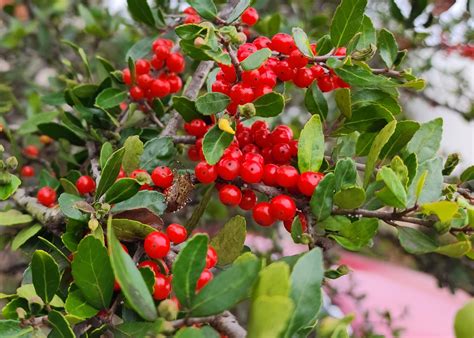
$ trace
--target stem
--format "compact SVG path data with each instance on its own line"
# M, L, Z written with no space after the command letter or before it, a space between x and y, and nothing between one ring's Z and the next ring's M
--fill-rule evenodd
M191 326L196 324L200 324L207 323L219 332L219 333L224 334L230 338L243 338L247 336L246 330L239 324L234 316L228 311L226 311L221 314L213 316L197 318L185 318L176 320L171 322L172 326L177 329L186 326Z

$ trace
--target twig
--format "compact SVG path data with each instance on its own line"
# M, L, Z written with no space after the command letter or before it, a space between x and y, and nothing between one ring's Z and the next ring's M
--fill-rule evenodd
M180 136L174 135L176 136L172 136L172 139L175 144L194 144L196 141L196 137L192 136L184 135L178 135Z
M171 322L172 326L177 329L185 326L189 326L197 324L207 323L215 329L220 333L225 335L231 338L242 338L246 337L247 333L245 329L239 324L234 316L228 311L226 311L221 314L213 316L197 318L185 318L176 320Z
M341 209L333 209L332 214L337 215L357 216L364 217L373 218L377 218L384 221L398 221L410 223L424 226L428 227L432 227L435 222L434 220L415 218L417 217L404 216L403 214L383 211L376 211L360 209L349 210Z
M90 160L92 175L94 178L97 185L99 182L101 173L100 173L98 161L96 157L97 153L97 147L95 143L89 140L86 144L87 149Z

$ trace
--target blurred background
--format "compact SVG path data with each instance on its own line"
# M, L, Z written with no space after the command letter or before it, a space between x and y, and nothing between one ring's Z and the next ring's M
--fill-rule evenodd
M0 0L0 122L14 130L28 117L51 112L48 101L71 81L85 81L76 77L75 72L82 64L74 50L62 41L67 40L83 48L96 77L102 77L95 54L105 57L119 70L126 66L125 55L132 45L145 38L152 38L146 28L137 26L127 13L126 0L28 0ZM387 336L416 337L453 337L452 324L456 311L474 295L474 263L466 258L459 260L435 254L412 256L400 250L391 230L383 228L370 250L356 254L339 251L332 253L331 262L347 265L353 273L327 284L325 314L338 319L355 314L353 329L355 335L365 337L383 334ZM403 64L428 82L426 89L420 92L401 91L403 117L423 122L439 117L444 119L444 135L441 148L442 156L458 153L461 162L453 174L459 173L474 162L474 0L370 0L367 12L377 28L386 27L394 33L400 49L409 51ZM258 9L261 18L253 33L271 36L279 31L290 32L293 26L303 27L313 42L327 32L331 18L339 0L296 0L290 1L256 0L253 6ZM306 248L293 245L289 236L281 227L277 233L268 233L257 229L247 237L247 245L262 254L273 258L281 255L295 254ZM26 264L20 255L4 245L9 235L8 229L0 229L0 292L8 293L16 288ZM306 112L301 110L302 94L295 91L282 120L298 129L307 118ZM228 211L217 202L211 202L204 219L210 227L229 217ZM170 9L166 12L176 14L188 6L184 1L150 0L150 4ZM27 144L38 142L35 136L25 136ZM163 34L170 35L169 29L163 27Z

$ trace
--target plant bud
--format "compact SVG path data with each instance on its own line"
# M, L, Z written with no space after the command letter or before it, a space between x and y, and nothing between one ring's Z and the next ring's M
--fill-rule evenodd
M15 170L17 168L18 164L18 159L17 161L16 157L12 156L13 157L9 157L6 161L6 164L9 170Z
M199 36L195 38L194 42L194 46L197 48L199 48L203 46L204 44L205 46L205 41L201 36L200 38Z
M151 178L149 174L144 172L139 172L135 178L140 185L149 184L151 183Z
M93 218L91 218L88 223L88 226L91 231L95 231L99 225L99 223L97 219Z
M256 111L255 107L253 103L247 103L243 105L239 105L238 109L241 116L248 118L254 117L256 115Z
M158 311L161 317L166 318L164 319L170 321L176 319L179 311L179 309L175 301L174 301L170 299L166 299L161 302L158 307Z
M375 54L377 49L376 45L370 44L371 45L367 48L361 50L357 50L355 51L351 54L351 58L356 61L366 61L370 60Z
M11 177L12 175L8 172L2 171L4 172L0 172L0 185L6 185L10 183L11 181Z
M247 41L247 37L245 33L241 32L239 32L238 35L238 43L242 44L246 42Z

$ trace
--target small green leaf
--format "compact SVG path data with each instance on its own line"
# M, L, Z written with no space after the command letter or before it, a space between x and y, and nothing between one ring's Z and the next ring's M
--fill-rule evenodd
M58 264L56 262L48 253L42 250L36 250L33 255L31 263L31 268L33 284L37 294L39 295L44 302L48 304L52 300L58 289L60 281L60 276Z
M352 115L351 100L350 89L346 88L340 88L335 91L335 100L338 108L341 112L346 118L350 119Z
M226 109L226 108L230 102L230 97L222 93L214 92L204 94L197 99L195 104L197 109L201 114L206 115L212 115L221 112Z
M53 122L47 123L42 123L37 126L41 133L50 137L56 140L63 139L69 141L72 145L83 146L85 143L84 139L82 138L71 129L64 124L60 124Z
M375 235L378 229L378 220L374 218L363 218L353 223L348 223L344 222L339 230L337 235L329 235L330 238L332 238L339 244L345 248L352 251L357 251L361 250L364 246L368 245L372 239Z
M312 212L316 219L316 220L321 221L330 216L332 211L334 191L335 189L335 175L332 173L328 173L319 183L316 188L311 198L310 203L310 207Z
M9 198L13 195L21 184L21 180L16 176L12 174L9 175L10 179L10 182L6 184L2 185L0 185L0 200L4 201L5 200Z
M338 7L337 7L330 26L330 34L332 42L336 48L347 44L355 34L359 32L364 15L365 8L367 4L367 0L342 0Z
M227 23L231 23L237 20L241 15L249 6L251 2L250 0L239 0L237 4L232 8L232 10L228 16L226 21Z
M406 147L409 153L414 153L417 155L418 161L420 164L425 161L433 158L436 154L439 148L442 136L443 128L443 121L440 117L431 121L422 124L420 128L415 133Z
M141 186L135 179L127 178L121 178L112 185L107 191L105 195L104 201L108 203L113 204L121 202L127 200L135 195L139 190Z
M112 209L112 213L119 213L124 211L140 209L147 209L153 213L158 216L162 215L166 208L166 201L165 197L161 192L155 191L144 190L140 191L132 197L122 202L116 204Z
M260 67L272 54L271 50L268 48L263 48L251 54L241 62L241 66L244 71L247 71L256 69Z
M82 294L82 292L74 286L70 286L68 294L65 304L65 308L67 313L74 316L85 319L95 316L99 311L99 310L89 305L87 301Z
M275 262L269 265L262 269L259 273L258 280L254 287L252 298L255 299L261 296L288 296L290 293L290 268L288 264L284 262L280 261L281 262Z
M202 147L205 158L207 162L212 165L216 164L222 156L224 152L234 139L234 135L223 131L215 124L205 135L203 141Z
M466 169L461 173L460 178L461 182L467 182L473 180L474 180L474 165L472 166L471 166Z
M383 28L379 33L377 47L379 51L381 57L387 67L390 68L392 67L397 57L398 51L398 47L395 39L393 34L389 31Z
M127 92L121 90L117 88L107 88L101 92L96 98L95 105L103 109L107 109L112 108L118 106L127 99Z
M131 71L132 77L132 83L135 83L134 78L135 80L135 69L133 60L137 60L146 56L150 53L150 47L153 42L156 38L154 37L147 37L138 41L134 44L130 48L127 52L125 58L128 62L128 67Z
M58 201L59 206L62 213L67 217L75 220L82 221L86 221L88 218L88 216L84 214L76 207L75 203L85 201L81 197L66 193L64 193L59 196Z
M217 253L219 265L226 265L232 263L240 254L243 248L246 236L246 222L244 217L240 216L235 216L229 220L219 232L212 238L211 243Z
M43 227L39 224L37 223L29 227L24 228L16 234L11 244L11 248L13 251L17 250L26 242L38 233L42 228Z
M19 320L13 320L0 320L0 336L7 338L23 338L21 337L27 338L31 337L34 332L34 328L31 326L22 327Z
M192 232L198 225L200 220L204 213L213 195L215 185L216 184L212 183L207 185L198 205L195 207L191 216L186 222L185 226L188 232Z
M303 236L303 227L299 215L295 216L292 222L291 229L291 236L294 242L297 243L303 243L302 238L303 240L302 234Z
M404 146L408 143L420 127L420 124L414 121L407 120L398 122L395 130L389 140L385 145L382 150L380 154L380 159L383 160L394 156L402 150Z
M126 139L124 143L124 149L125 149L122 161L122 166L124 171L129 174L134 170L139 168L140 158L144 150L143 142L140 140L139 136L135 135L136 136L131 136Z
M357 181L357 171L355 161L349 158L344 158L346 159L341 159L337 161L334 173L335 175L335 190L338 191L345 187L350 186L354 186Z
M140 240L144 239L147 235L157 230L149 225L148 225L135 220L127 219L115 219L115 217L112 221L112 225L116 236L119 240L131 241Z
M407 206L407 195L405 187L400 178L391 168L384 166L377 174L377 181L382 181L385 183L385 187L375 193L378 198L387 205L402 209Z
M253 302L250 316L249 325L248 338L271 337L277 337L284 332L288 321L294 308L294 304L290 298L286 296L260 296Z
M377 75L373 74L370 70L364 67L356 65L347 65L347 64L342 67L334 69L335 73L340 77L346 82L353 86L356 86L361 88L378 89L391 94L395 95L396 91L395 89L399 85L394 81L381 75ZM364 0L357 0L362 1Z
M72 274L75 283L88 303L96 308L101 309L105 308L109 305L113 295L114 277L107 251L100 240L90 235L84 238L79 244L73 260L71 264L72 268Z
M136 321L127 321L115 326L111 328L115 338L125 338L148 337L155 337L162 333L163 329L163 320L159 319L151 323L150 322Z
M267 117L271 117L279 115L283 110L285 106L285 101L283 95L275 92L271 92L260 97L256 100L253 103L255 107L257 117L258 116Z
M437 243L433 239L422 232L416 229L407 227L403 227L399 226L401 227L397 227L398 231L398 237L403 248L408 252L412 254L423 254L435 251L438 247Z
M155 20L153 16L152 12L146 0L127 0L128 8L133 18L137 21L142 22L151 27L155 27Z
M29 214L23 214L19 211L14 209L10 209L12 210L4 211L0 212L0 226L6 226L19 225L29 223L34 220L33 219Z
M96 200L102 196L112 185L116 180L120 171L125 150L124 148L120 148L111 155L108 159L102 171L100 181L99 181L95 196Z
M107 230L108 238L110 259L114 274L126 299L134 311L136 311L144 320L153 321L157 319L157 311L153 299L141 274L132 259L123 249L120 243L116 237L112 225L112 219L109 217Z
M421 205L422 212L426 214L435 214L441 222L448 222L454 217L457 212L459 207L456 202L448 201L438 201L436 202L428 203Z
M309 58L313 58L314 54L310 46L310 43L308 38L306 34L302 29L298 27L294 27L292 30L293 36L293 38L298 49L302 54Z
M442 246L436 249L435 252L450 257L456 258L460 258L471 252L472 248L471 240L467 239L461 241L445 245Z
M73 195L79 196L80 194L76 187L74 183L69 180L65 178L60 178L59 182L66 193Z
M208 246L208 237L203 234L197 234L187 241L185 245L180 251L173 264L173 276L172 285L180 304L186 308L191 308L194 298L196 297L195 292L197 281L205 266L205 262Z
M317 42L316 47L317 45L316 50L318 55L324 55L330 53L333 48L334 47L331 41L331 39L329 35L327 34L325 35L323 35Z
M197 110L195 102L183 96L173 96L172 100L173 104L173 108L181 115L186 122L189 122L195 119L202 118L202 116Z
M113 148L111 143L109 142L105 142L102 146L101 148L99 162L100 166L102 169L104 168L107 161L112 154L113 152Z
M315 114L320 115L323 120L327 117L328 111L328 105L326 100L323 94L316 83L313 83L306 91L305 97L304 102L305 100L305 105L307 109L311 114Z
M339 191L334 195L334 203L341 208L346 209L355 209L363 205L366 197L365 192L363 189L357 186L353 186L351 187L346 187Z
M195 24L182 24L184 25L177 26L175 29L175 33L181 38L185 40L192 40L198 36L201 35L199 34L205 30L205 29L206 28L201 25Z
M214 21L217 15L217 10L216 6L212 0L188 0L189 5L195 9L201 17L210 21Z
M369 48L373 45L375 46L377 43L377 34L371 19L366 15L364 15L360 31L361 31L361 35L357 44L356 50L361 50Z
M298 144L298 167L301 173L309 171L317 172L321 166L324 158L324 137L320 115L313 115L305 125L301 132Z
M158 166L169 165L174 163L177 152L171 137L156 137L146 142L144 146L144 150L141 156L140 164L140 168L144 169L150 172Z
M48 321L52 329L48 336L48 337L53 338L75 338L75 335L70 325L64 316L60 312L53 310L48 313Z

